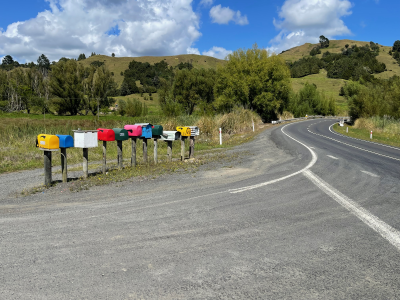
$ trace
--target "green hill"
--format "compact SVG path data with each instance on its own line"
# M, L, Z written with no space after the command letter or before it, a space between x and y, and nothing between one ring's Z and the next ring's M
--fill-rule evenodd
M347 103L344 97L339 95L340 88L345 84L346 80L340 79L335 79L327 78L327 73L325 70L321 70L319 74L315 74L299 78L291 78L292 82L293 90L297 92L301 89L306 82L315 84L319 90L324 91L325 93L334 97L341 113L346 113L347 109ZM374 74L375 77L381 79L386 79L396 75L400 76L400 66L389 54L389 50L391 50L392 46L386 46L380 45L380 51L377 60L386 64L387 70L378 74ZM281 56L288 62L294 62L304 57L308 57L311 50L319 44L315 44L307 43L306 44L292 48L279 54ZM321 58L324 52L328 51L332 53L340 53L346 44L351 45L363 46L370 43L368 42L350 40L344 39L346 40L331 40L329 48L321 49L321 54L317 55L317 57Z
M194 68L217 68L217 66L225 63L225 61L213 57L191 54L185 54L187 55L165 56L154 56L132 57L113 57L102 55L96 55L80 61L84 66L89 66L91 62L97 61L104 62L105 66L112 72L114 73L114 78L119 87L122 83L123 77L120 73L128 69L129 63L133 60L140 62L147 62L153 64L159 62L163 60L167 62L170 66L174 67L182 62L184 63L189 62L193 64Z

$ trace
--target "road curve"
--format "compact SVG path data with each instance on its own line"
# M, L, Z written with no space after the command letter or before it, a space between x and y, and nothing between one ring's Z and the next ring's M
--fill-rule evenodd
M8 198L0 202L0 225L2 229L0 243L0 298L13 299L400 299L399 195L400 191L400 151L339 136L329 130L333 120L311 120L265 130L254 141L236 148L231 153L245 153L245 157L200 170L194 174L180 174L142 182L132 181L75 193L52 191L20 199Z

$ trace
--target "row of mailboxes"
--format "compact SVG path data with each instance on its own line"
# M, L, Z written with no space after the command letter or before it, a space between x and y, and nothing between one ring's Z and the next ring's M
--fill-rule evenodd
M121 141L128 140L129 137L148 138L157 137L162 140L169 141L179 140L181 137L186 137L199 135L199 130L197 126L176 127L177 131L163 131L163 127L160 125L152 125L148 123L139 123L134 125L125 125L124 128L118 128L110 129L100 128L96 130L75 130L74 133L75 142L71 135L57 135L41 134L37 136L36 142L36 146L43 149L55 150L61 148L69 148L73 147L80 148L93 148L98 146L98 141Z

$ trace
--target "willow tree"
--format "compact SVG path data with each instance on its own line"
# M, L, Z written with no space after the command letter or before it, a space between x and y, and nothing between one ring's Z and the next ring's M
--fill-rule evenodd
M276 114L281 112L288 101L291 88L290 76L290 71L285 62L281 57L275 55L271 55L264 49L260 49L255 45L250 49L240 49L227 56L227 63L223 66L218 68L214 90L216 108L220 111L227 112L238 106L254 110L261 115L264 120L270 120L276 117Z

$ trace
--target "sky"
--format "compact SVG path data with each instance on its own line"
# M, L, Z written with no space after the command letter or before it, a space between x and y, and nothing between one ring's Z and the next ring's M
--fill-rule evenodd
M18 0L2 3L0 11L0 60L6 55L10 55L21 63L35 61L43 53L52 61L56 61L61 57L76 58L83 52L88 57L93 52L106 55L113 53L118 57L153 56L160 56L184 54L202 54L222 59L239 48L251 48L255 43L271 52L277 53L308 42L317 43L320 35L333 39L349 39L377 43L391 47L395 41L400 39L398 23L400 7L400 0L203 0Z

